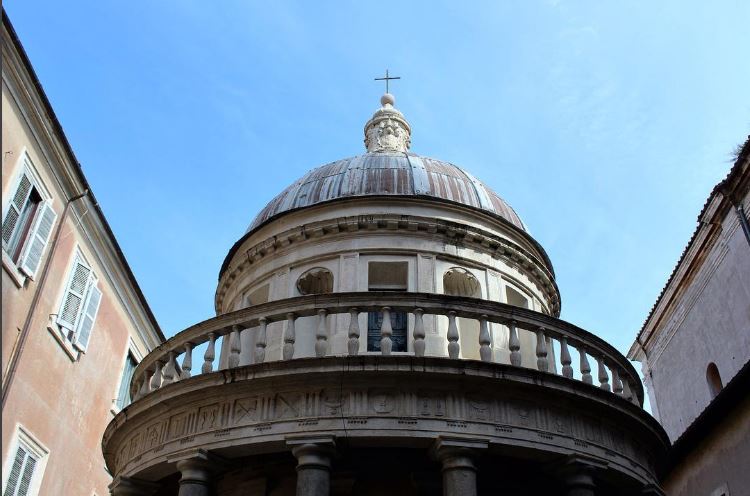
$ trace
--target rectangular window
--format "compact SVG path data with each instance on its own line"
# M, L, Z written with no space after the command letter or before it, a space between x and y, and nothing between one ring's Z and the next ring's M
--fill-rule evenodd
M86 352L101 300L102 293L97 284L97 280L91 268L84 258L80 251L77 251L72 264L57 319L62 336L79 351Z
M4 463L4 473L3 496L35 496L38 492L46 462L48 452L19 426L14 439L11 443L8 459Z
M51 235L56 216L51 204L51 199L45 197L32 171L33 167L28 156L24 153L24 162L15 186L11 191L8 202L5 206L3 217L2 232L2 242L3 250L25 275L32 277L36 274L40 264L42 255Z
M117 408L120 410L131 403L132 401L130 394L130 384L137 364L136 360L131 352L128 352L123 373L116 403Z
M368 262L368 291L408 291L408 262ZM392 334L392 352L407 352L407 327L408 321L406 312L390 311ZM381 332L383 317L382 312L369 312L368 317L367 351L376 352L381 350Z

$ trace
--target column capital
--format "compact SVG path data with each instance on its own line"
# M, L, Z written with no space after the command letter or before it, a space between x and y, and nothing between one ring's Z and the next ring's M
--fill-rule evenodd
M444 467L448 458L466 458L470 460L476 457L478 452L488 448L488 441L484 439L447 436L439 436L434 443L431 451L434 457L443 463Z
M319 467L330 471L331 463L331 458L335 451L335 436L291 436L286 438L286 444L291 450L298 462L297 469L308 467Z
M224 458L199 448L194 448L179 452L167 458L168 463L175 463L176 467L181 472L180 485L190 484L207 486L211 481L211 476L212 472L228 467L228 463Z
M550 470L558 475L563 481L568 492L566 494L573 496L594 496L595 484L594 475L596 471L606 469L608 465L606 461L583 455L573 454L549 465Z
M111 496L145 496L153 494L160 486L155 483L133 478L121 476L116 476L109 486Z

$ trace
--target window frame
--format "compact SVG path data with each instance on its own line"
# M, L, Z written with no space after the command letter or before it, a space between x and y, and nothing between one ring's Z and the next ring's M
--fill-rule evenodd
M21 268L29 243L43 206L47 203L55 215L50 231L52 231L58 219L52 203L53 198L37 170L26 147L23 147L14 169L12 180L8 182L8 186L3 193L6 197L3 205L0 222L4 224L12 203L13 198L24 176L28 177L31 183L31 188L35 190L41 199L31 218L27 222L28 228L11 253L6 248L5 243L2 244L2 260L3 266L12 278L17 287L21 288L27 279L34 279L35 275L29 275ZM44 257L50 243L48 238L40 257ZM19 235L15 227L13 237ZM17 253L17 259L13 255Z
M76 245L67 265L67 275L57 297L58 307L56 313L51 314L47 327L72 360L76 361L82 353L86 353L89 346L98 314L104 295L103 289L99 286L100 281L93 266L88 260L80 246ZM75 267L79 261L89 269L85 290L81 295L81 303L76 313L76 317L72 327L62 324L60 316L63 310L68 292L75 274ZM79 341L81 327L85 319L93 288L100 292L99 299L94 312L91 326L85 346L81 345Z
M120 389L121 391L125 372L125 366L129 357L132 357L135 363L134 371L143 358L143 354L139 351L132 338L130 336L128 346L126 350L125 357L122 363L120 370L119 378L110 410L113 415L115 415L132 403L133 399L126 405L119 406L120 394Z
M16 424L11 442L10 441L3 466L2 493L5 493L13 464L19 447L21 447L36 458L36 463L30 484L28 489L27 496L37 496L39 493L50 451L24 427L20 424Z

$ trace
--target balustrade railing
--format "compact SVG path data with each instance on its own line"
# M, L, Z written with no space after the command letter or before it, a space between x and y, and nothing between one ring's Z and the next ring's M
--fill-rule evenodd
M463 343L457 319L470 319L479 322L479 335L473 351L484 362L494 362L490 324L508 327L507 340L500 347L509 350L509 364L520 368L522 360L522 340L519 333L530 333L536 336L536 368L541 372L556 373L556 353L549 349L548 340L558 342L561 376L576 380L570 348L577 350L579 357L578 371L582 383L594 385L589 357L596 361L598 386L641 407L643 399L643 390L635 369L615 348L596 336L567 322L530 310L501 303L477 299L425 293L361 292L303 296L265 303L215 317L184 330L168 340L146 356L136 369L130 386L135 401L159 388L190 378L193 370L193 350L200 345L206 345L200 372L206 374L218 369L216 361L216 344L218 338L228 339L226 368L241 367L250 362L242 357L252 356L255 364L268 361L269 324L285 323L278 340L280 344L277 360L289 360L299 357L295 324L300 318L318 316L314 332L314 351L309 356L323 357L331 355L331 342L327 319L329 315L349 315L346 348L350 356L359 354L362 335L358 318L362 313L381 312L383 316L380 332L380 355L409 354L419 356L445 356L445 354L427 354L425 316L446 316L448 321L445 350L449 359L459 359ZM406 353L393 352L390 312L403 312L412 316L410 352ZM257 329L253 351L243 353L241 334L244 329Z

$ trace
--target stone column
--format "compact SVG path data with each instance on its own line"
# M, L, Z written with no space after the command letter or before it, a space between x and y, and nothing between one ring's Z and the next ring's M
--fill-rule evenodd
M158 484L127 477L117 476L109 486L110 494L113 496L147 496L152 494L159 488Z
M584 469L570 474L565 478L565 496L595 496L595 485L594 480L589 470Z
M210 490L211 478L209 468L206 461L199 458L194 458L177 461L176 466L181 474L178 496L210 496Z
M333 437L320 436L322 437L303 437L287 438L286 441L298 463L296 468L297 474L296 496L330 496L330 483L331 459L335 449L335 442Z
M607 466L606 462L601 461L597 459L578 455L571 455L561 461L554 464L552 468L563 481L566 496L595 496L595 492L596 486L594 476L597 469L603 469Z
M192 449L180 453L173 457L169 457L167 461L175 464L181 475L179 482L179 496L208 496L211 494L212 478L212 470L225 465L225 460L202 449Z
M485 440L443 437L439 437L434 446L434 455L442 463L443 485L443 496L477 496L477 472L475 461L480 451L487 448L488 444Z

